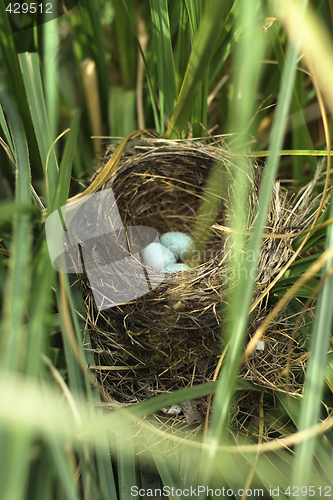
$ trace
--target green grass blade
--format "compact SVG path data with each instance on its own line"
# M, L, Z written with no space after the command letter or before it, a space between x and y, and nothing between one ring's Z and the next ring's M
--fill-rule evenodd
M71 176L72 168L75 154L77 150L77 146L81 115L81 112L77 109L72 118L70 125L70 130L67 137L65 146L60 166L59 181L56 194L54 207L51 210L58 208L66 203L69 195Z
M29 479L29 483L27 489L27 499L32 497L36 500L53 500L56 488L55 475L54 469L51 465L49 454L44 446L41 451L40 456L38 462L32 465Z
M2 221L11 220L13 214L14 215L25 214L29 213L37 218L41 211L29 203L30 204L24 204L16 202L4 202L0 204L0 222Z
M122 0L113 0L113 6L115 10L115 15L114 20L117 39L117 45L119 53L121 72L123 85L127 89L134 89L136 85L136 72L137 52L136 41L132 31L128 31L128 15L130 15L131 23L135 22L135 18L136 14L135 9L135 1L131 0L127 0L127 13L124 8ZM131 131L135 130L134 127Z
M190 31L191 37L191 41L192 45L197 33L198 28L200 23L200 19L203 11L204 3L202 0L199 0L199 2L192 2L189 0L185 0L185 3L188 15L189 21Z
M29 296L31 273L31 213L27 212L20 214L15 214L14 219L11 252L9 263L9 272L7 276L3 309L3 319L1 323L1 364L3 368L11 371L23 369L26 361L25 343L26 335L26 313ZM19 500L23 497L28 469L28 462L20 458L27 455L30 443L30 431L14 424L11 431L7 436L8 440L7 450L3 448L1 460L5 459L8 473L2 483L2 495L5 500ZM15 105L12 101L6 101L5 110L14 144L16 169L16 189L15 198L18 204L31 204L30 186L31 176L27 144L22 122ZM6 380L3 375L1 378Z
M241 16L240 5L240 0L236 0L231 7L216 40L214 42L212 49L212 58L210 70L210 78L209 83L211 88L217 78L221 78L221 70L224 77L225 73L224 65L226 60L231 53L242 31L242 27L238 25L236 21Z
M93 476L96 488L102 492L107 499L114 500L116 489L115 481L108 444L107 431L102 431L103 438L95 441L93 444L96 449L96 464L93 456L84 452L81 456L81 462L84 469L85 477L90 472ZM70 347L66 336L64 340L66 348L68 362L70 383L72 389L77 392L79 388L81 393L85 391L90 414L93 418L97 418L100 413L95 407L96 401L100 401L100 395L96 390L98 384L91 372L88 378L87 372L83 373L76 360ZM89 333L83 320L79 321L76 310L82 311L84 308L82 301L82 297L79 289L73 289L71 294L66 279L67 294L70 310L72 320L77 342L82 360L85 365L94 364L89 335ZM83 334L84 336L84 347L83 344Z
M159 115L155 98L153 85L146 58L144 53L137 33L135 24L134 23L130 12L127 5L126 0L122 0L124 9L126 10L131 28L136 39L137 43L144 65L146 78L147 78L147 83L149 94L150 100L150 104L152 108L154 119L155 127L158 134L162 133L161 132L160 127L160 122Z
M30 264L31 260L31 214L25 213L15 216L14 231L12 242L10 264L10 271L6 285L6 293L4 307L3 336L1 340L3 344L1 350L4 365L11 369L19 368L24 362L25 354L22 342L24 334L24 318L29 297L30 280L31 272ZM25 135L22 122L14 103L10 101L6 103L5 109L14 143L16 170L16 201L20 204L31 204L30 184L31 178L29 158Z
M5 117L3 111L1 104L0 105L0 124L4 133L7 143L13 156L14 156L14 148L13 144L9 131Z
M169 121L171 117L177 101L176 76L172 49L168 9L167 0L150 0L150 6L153 29L154 41L156 48L156 58L158 81L160 112L160 123L161 131L164 132L164 111Z
M20 69L17 52L15 48L14 39L6 11L4 2L0 2L0 48L2 57L2 61L7 72L6 77L6 86L12 95L16 100L19 112L24 124L30 151L30 157L37 171L40 171L40 159L38 153L36 141L33 130L29 108L25 92L22 76Z
M48 250L45 239L36 253L32 270L34 279L33 279L30 293L28 335L26 372L30 375L36 377L41 375L44 371L44 365L42 361L42 354L46 354L49 340L45 332L48 332L51 319L51 312L54 305L52 300L53 294L52 288L55 280L55 272L51 265Z
M313 144L305 120L303 110L303 88L304 76L302 72L297 72L295 79L295 86L293 92L291 121L293 126L293 146L295 150L302 148L306 149L313 150ZM283 40L276 23L275 22L268 32L279 68L281 73L285 62L285 55L283 49ZM300 180L303 176L303 162L300 160L293 157L293 173L294 179ZM265 15L271 18L274 14L268 0L264 0L263 4L264 4ZM314 172L316 168L316 159L308 156L308 160L312 170Z
M139 472L140 483L140 487L146 491L150 489L151 490L155 492L155 490L163 488L163 484L162 484L157 472L155 472L155 469L152 464L152 460L150 460L149 465L149 471L143 470L141 470L141 466ZM151 496L150 498L147 494L143 496L143 500L150 500ZM153 468L154 470L153 474L151 471Z
M96 450L96 463L100 485L102 493L107 500L112 500L117 498L117 496L115 480L111 462L110 451L107 441L107 436L105 433L105 444L98 443Z
M104 429L102 432L104 438L93 444L96 449L96 464L93 455L86 450L80 454L80 459L84 481L93 481L92 498L96 498L97 491L102 491L106 498L113 500L116 489L112 466L108 448L108 440ZM90 417L98 419L98 411L95 407L96 401L100 400L99 394L92 388L92 384L97 388L97 384L91 371L91 377L87 377L87 372L83 372L73 351L71 343L68 336L68 317L64 313L62 304L60 308L61 314L61 324L63 332L63 338L67 362L69 385L74 394L86 394L86 403L88 403ZM94 363L91 351L89 332L84 328L86 326L82 320L79 322L76 310L82 311L84 307L82 301L80 290L74 288L70 294L68 279L65 279L65 283L69 310L77 343L79 355L84 366ZM83 350L83 331L85 339L84 348Z
M313 144L305 121L303 109L304 108L303 99L304 74L298 71L295 78L295 84L292 102L292 113L291 117L292 129L292 135L293 149L298 150L296 149L303 148L313 150ZM301 180L304 176L304 160L294 155L293 160L293 178L296 180ZM317 165L317 160L310 155L307 159L313 173L316 171Z
M168 486L169 496L172 491L178 491L176 490L184 491L185 487L184 483L180 475L178 466L175 464L175 460L170 460L166 461L163 456L159 453L155 453L153 456L154 460L164 486Z
M151 449L152 456L164 486L169 489L170 493L166 492L169 497L173 496L171 491L175 492L177 489L184 490L185 486L183 479L180 474L179 468L178 459L173 449L174 443L166 439L162 439L159 434L154 435L153 426L150 433L147 428L144 431L145 440L150 451Z
M43 25L44 45L44 50L43 73L45 84L44 86L45 90L45 100L48 120L50 133L50 137L54 140L57 135L58 119L59 119L58 110L59 105L58 98L58 91L57 87L58 81L58 42L57 19L48 22Z
M54 151L51 152L48 165L46 170L46 164L48 153L55 138L51 140L49 125L45 104L38 57L37 53L31 54L25 53L19 55L19 59L26 92L31 112L31 115L36 136L46 180L46 188L48 203L49 207L54 199L58 176L57 168L57 164Z
M58 476L58 480L63 488L66 500L79 500L78 490L75 484L74 471L71 471L71 465L68 460L64 451L53 435L49 435L49 441L50 453L51 453Z
M125 137L138 128L136 120L136 93L132 90L125 90L123 87L115 86L110 88L109 109L109 118L110 128L113 136L121 137Z
M2 495L3 500L20 500L24 498L25 490L25 486L27 479L29 467L28 460L22 460L22 454L27 454L29 449L30 441L29 431L18 426L15 426L14 430L9 435L8 444L6 452L6 466L7 474L1 484L2 486Z
M211 56L211 48L215 41L219 31L230 9L231 2L227 1L221 2L209 1L203 15L194 41L182 86L178 99L177 105L166 132L166 137L171 138L180 137L185 129L186 125L190 118L194 103L206 74Z
M320 417L321 401L325 383L326 359L326 355L329 348L329 341L331 333L331 328L333 316L332 300L333 292L333 277L329 276L326 280L322 289L319 294L315 319L313 326L310 348L310 358L307 370L304 391L304 400L301 409L298 428L302 430L318 423ZM315 438L311 438L296 445L296 453L293 477L293 484L298 485L307 485L310 471L311 471L315 446ZM325 251L333 246L333 228L329 225L326 242ZM333 264L332 258L323 269L322 274L322 280L325 274ZM333 205L330 206L330 217L333 217Z
M100 88L100 100L101 104L107 102L108 90L108 75L106 61L107 57L104 36L104 31L101 26L100 20L101 16L100 7L100 3L93 0L87 0L78 3L79 12L81 15L81 21L80 30L84 39L84 45L82 44L81 49L83 46L82 59L89 57L95 60L97 68L99 88ZM106 111L105 106L101 105L101 108L103 120L106 120Z
M207 117L207 102L209 90L209 68L207 67L205 75L203 79L203 83L195 101L191 115L192 133L194 137L199 137L206 135ZM191 2L187 0L185 2L189 20L191 39L192 46L197 33L204 6L204 2Z
M206 131L207 125L207 102L209 91L208 81L209 79L209 72L208 68L207 68L205 77L203 81L202 85L195 102L191 115L192 133L194 137L200 137L208 135Z
M73 337L73 331L72 318L68 316L67 307L68 309L68 304L61 301L61 295L58 285L57 288L57 299L58 309L60 312L61 326L61 330L64 347L64 352L66 360L66 365L68 381L68 385L73 392L77 394L85 394L83 375L77 358L73 348L73 343L75 343L76 352L78 347L80 359L83 359L81 347L81 343L78 344ZM64 278L66 282L66 287L69 288L67 274Z
M177 91L179 92L181 85L182 80L183 80L190 52L190 44L188 16L186 8L184 2L180 2L179 24L178 29L177 40L174 52L176 79Z
M327 150L305 149L284 149L279 152L280 157L281 156L289 156L287 155L296 156L316 156L323 157L327 156ZM271 150L270 149L266 150L256 151L251 154L251 156L256 157L269 157L271 154Z
M188 447L181 451L180 462L180 466L179 468L181 477L183 478L184 484L188 487L193 486L197 483L198 465L200 458L201 451L199 447L193 447L193 449Z
M136 417L140 418L158 411L162 408L172 406L172 405L181 403L188 400L197 399L203 396L215 393L217 386L217 382L209 382L175 391L143 401L134 405L129 408L129 412ZM238 390L252 390L256 391L259 390L254 384L243 381L239 381L236 386Z
M245 269L238 282L232 302L231 321L229 325L229 334L230 344L221 373L215 398L212 418L208 438L211 448L206 461L203 465L204 477L209 477L210 471L213 466L215 457L215 450L221 438L225 438L226 427L228 419L229 409L232 402L234 384L238 373L248 321L248 312L251 302L254 284L251 272L254 266L252 262L242 262ZM283 142L283 137L287 122L289 106L291 98L298 54L298 47L293 44L289 46L285 70L282 80L281 88L271 135L271 153L267 162L260 191L259 204L259 209L251 238L247 250L250 255L258 255L262 238L262 234L265 224L271 196L271 189L277 170L280 150ZM251 100L244 103L243 109L241 100L234 110L235 114L234 120L239 119L241 124L246 123L246 118L251 116ZM250 81L245 70L243 71L241 83ZM237 187L237 199L246 199ZM307 0L302 1L303 10L307 7ZM243 10L250 8L250 4L243 4ZM252 14L247 10L247 17ZM241 59L241 49L238 55ZM242 181L241 177L236 185ZM248 100L251 94L247 94ZM237 87L235 93L239 92ZM243 50L247 50L246 46Z
M124 433L119 437L117 449L117 464L118 470L119 492L119 500L126 500L131 497L131 486L137 486L136 476L135 469L135 450L133 445L127 443ZM133 438L132 432L127 437L127 439L132 440Z

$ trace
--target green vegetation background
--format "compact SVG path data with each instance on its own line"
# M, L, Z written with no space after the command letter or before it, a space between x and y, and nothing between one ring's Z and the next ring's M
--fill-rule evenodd
M320 280L326 278L316 299L316 314L309 333L309 354L303 394L297 398L271 392L275 405L264 417L271 420L277 437L291 437L292 452L282 446L273 451L260 452L256 446L239 449L236 444L257 445L256 434L230 444L230 413L245 340L254 283L248 279L237 283L229 328L231 342L218 382L171 393L136 405L129 410L101 411L101 394L94 375L85 368L93 363L79 289L64 275L55 273L50 263L42 218L43 205L50 213L83 189L79 180L87 179L99 164L110 139L92 140L91 136L124 137L138 129L150 129L169 139L225 134L228 147L235 152L264 156L266 163L257 221L248 249L258 255L274 178L289 179L291 188L296 190L310 181L330 146L333 68L332 0L295 1L253 0L148 0L80 0L76 8L55 20L13 34L4 3L0 3L0 119L1 129L0 168L0 357L0 497L7 500L31 499L130 499L132 486L156 488L162 484L182 489L201 484L228 488L263 487L267 498L271 487L280 487L288 498L288 486L303 486L301 497L319 495L319 487L332 486L333 469L331 420L310 436L304 431L329 415L332 404L333 369L330 345L332 318L333 281L331 276L333 235L330 225L312 234L303 250L309 258L275 289L279 297L318 259L318 253L327 251L327 259L317 269L312 286L302 291L305 300ZM164 433L148 419L155 410L210 393L215 393L213 414L203 448L200 439L187 442ZM237 195L243 200L247 185L240 175ZM241 226L245 207L240 204L234 227ZM333 211L330 207L321 220L332 218ZM320 178L316 193L323 193L324 184ZM23 15L15 21L22 28L26 21ZM322 98L328 115L327 123L321 107ZM51 148L57 137L68 128L68 132ZM325 173L327 159L321 164Z

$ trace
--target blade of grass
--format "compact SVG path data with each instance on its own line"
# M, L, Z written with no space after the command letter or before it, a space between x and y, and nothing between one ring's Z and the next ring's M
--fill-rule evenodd
M211 57L211 49L227 15L230 9L231 2L227 1L221 2L217 2L213 1L207 2L192 48L186 71L180 92L178 97L178 101L166 132L166 138L174 138L180 137L185 129L201 85L206 75L206 71Z
M102 127L100 103L100 99L98 89L98 83L95 60L86 58L81 63L81 70L85 92L92 133L95 137L93 138L95 158L99 159L102 154L102 143L100 137L102 134Z
M59 181L57 188L54 205L51 209L51 211L64 205L67 201L69 195L71 176L74 157L77 150L77 145L79 133L81 114L80 110L76 110L71 120L70 127L70 131L67 138L61 162L60 166Z
M0 221L10 220L14 214L17 215L30 213L30 215L37 217L40 212L37 208L31 205L31 203L27 204L24 204L16 202L4 202L0 204Z
M57 296L58 308L60 312L61 324L61 329L64 346L64 350L66 359L66 364L68 371L68 383L71 390L77 394L85 394L84 386L83 373L82 374L85 365L81 342L77 343L76 335L72 323L72 318L68 302L69 296L66 291L69 287L68 280L68 276L62 273L59 273L59 278L60 286L57 286Z
M72 469L72 465L70 461L54 436L50 432L49 441L49 446L50 452L52 456L54 464L58 474L58 480L62 486L67 500L78 500L80 499L75 479L74 472Z
M42 451L37 464L32 465L29 480L29 484L27 490L27 494L28 498L33 497L37 500L52 500L54 497L54 493L56 488L55 479L55 472L51 465L48 451L43 447Z
M145 439L150 450L157 469L159 473L164 486L169 489L170 493L166 492L170 497L172 495L171 491L175 491L179 489L182 491L185 489L185 485L179 471L178 459L177 459L173 450L173 443L168 441L166 437L163 440L159 434L155 435L152 428L150 433L146 427L144 430ZM168 460L164 459L168 455Z
M321 401L325 383L326 355L329 348L329 340L331 333L331 327L333 316L332 300L333 292L333 278L331 275L326 281L322 289L319 293L315 319L312 332L310 347L310 358L306 374L306 378L304 388L304 400L301 409L298 428L301 430L305 429L317 423L320 417ZM293 485L307 485L310 471L312 466L314 452L316 440L312 438L296 446L296 453L293 477ZM329 226L327 233L325 249L326 250L333 246L333 227ZM333 258L325 266L322 271L322 279L333 264ZM330 217L333 217L333 205L331 205L330 212Z
M41 167L36 141L33 130L32 122L21 73L11 28L5 8L4 2L0 2L0 45L2 60L7 71L6 79L7 81L7 87L16 100L19 112L23 121L29 145L31 159L34 165L35 170L40 173Z
M300 156L320 156L324 157L327 156L327 150L305 149L299 149L295 150L292 149L288 150L282 150L279 152L279 156L286 156L291 155L291 156L295 155ZM250 153L250 156L257 157L255 158L265 157L269 157L271 154L271 150L267 149L269 150L257 151Z
M206 184L205 192L196 215L196 220L192 232L192 236L196 244L196 249L201 253L203 252L211 236L211 228L215 221L218 213L219 213L222 201L226 199L228 191L228 173L226 167L222 161L215 164Z
M31 115L43 166L46 183L46 188L48 207L52 204L54 199L58 176L57 167L57 163L54 151L51 152L48 167L46 163L48 153L53 141L51 139L48 119L45 104L38 57L37 53L31 54L25 53L19 55L19 60L23 77L26 92L31 112Z
M296 150L301 148L313 150L313 145L304 116L303 109L303 83L304 77L302 72L297 72L295 79L295 86L293 90L292 109L291 119L293 124L293 145ZM274 23L268 34L270 38L276 60L281 73L285 63L285 55L283 49L283 44L282 35L280 33L276 23ZM303 164L299 161L293 158L293 178L296 180L300 180L303 175ZM265 14L270 17L274 15L269 0L263 0L262 2ZM308 157L309 164L313 172L315 171L317 166L316 159ZM269 91L274 95L275 93L275 88Z
M202 13L204 9L204 1L200 0L197 2L192 2L188 0L185 0L185 3L188 15L189 21L191 40L192 45L193 43L199 26Z
M171 40L168 5L166 0L149 0L153 29L153 33L156 50L156 59L158 79L160 114L160 130L164 133L164 125L165 113L168 121L170 119L174 110L177 100L176 79L176 75L173 56Z
M155 127L158 134L161 134L160 125L160 121L154 94L153 85L150 75L146 58L136 31L136 27L133 21L125 0L122 0L125 11L126 10L130 24L132 30L137 41L137 43L143 62L145 70L147 81L148 90L149 90L150 101L152 108L154 119Z
M298 149L304 145L302 138L302 129L299 125L301 115L304 122L303 109L303 76L300 72L295 75L295 82L294 91L295 99L292 100L292 113L291 117L292 127L292 141L293 149ZM302 179L303 173L303 164L304 166L303 158L296 156L292 156L293 172L293 179L298 180Z
M248 321L248 311L250 307L253 292L254 280L249 278L253 267L253 262L242 262L245 272L241 276L232 300L233 308L231 312L231 320L228 330L231 341L218 383L218 388L215 398L212 418L208 434L208 442L211 446L209 456L205 456L206 461L203 468L205 479L210 476L210 471L213 466L216 448L220 440L225 438L226 427L228 419L229 409L232 401L233 389L240 365L241 358ZM289 46L276 112L271 135L270 147L271 153L268 159L263 178L259 199L259 208L253 232L247 250L250 255L258 255L262 238L262 234L265 224L271 196L271 189L278 166L279 152L282 146L284 132L286 127L297 61L299 44L294 44ZM241 101L234 111L235 115L234 120L239 118L235 111L239 110L244 121L248 115L244 113L245 109L241 108ZM308 0L302 0L302 13L304 13ZM246 10L250 5L243 5L244 9L250 17L252 15ZM250 114L250 101L245 104ZM250 81L244 77L245 81Z
M135 11L136 5L134 0L127 0L127 13L124 8L122 0L113 0L113 4L115 11L115 15L114 19L115 23L115 28L117 39L117 46L119 53L122 81L126 90L135 89L136 83L136 72L137 54L136 41L132 31L128 32L128 16L130 16L131 22L135 23L136 12Z
M236 21L240 15L240 5L239 0L235 0L229 11L224 23L212 48L212 58L210 70L210 76L209 85L212 86L217 77L221 77L221 70L223 69L226 59L231 53L242 31L242 27L238 26ZM225 72L223 71L222 75L225 76Z
M24 459L22 453L27 454L29 449L30 441L30 431L16 426L9 434L9 436L7 449L3 449L2 451L6 458L5 462L7 470L7 474L5 479L2 483L2 496L4 500L20 500L24 498L25 490L25 485L27 481L29 460Z
M44 46L43 63L43 72L44 80L45 98L47 114L50 132L50 136L53 140L57 136L58 116L58 109L59 105L58 100L57 85L58 81L58 40L57 19L48 22L43 25Z
M63 299L64 295L62 290L60 296L62 321L64 330L63 339L68 369L69 383L72 392L70 392L66 384L61 378L57 380L59 384L70 403L76 424L80 425L82 421L82 416L76 400L78 394L84 395L84 382L82 374L82 362L78 363L79 356L82 355L81 344L73 346L73 332L69 333L70 328L67 307ZM96 498L97 485L95 464L90 451L86 443L83 443L82 449L78 450L77 455L79 462L80 474L84 490L87 492L87 498ZM63 462L70 458L67 452L67 457L62 457L62 448L51 432L51 450L58 465L59 471L63 470ZM74 491L74 473L70 476L64 477L63 487L69 492L70 490ZM54 372L58 378L59 376L51 365L50 367L53 374ZM57 445L57 449L53 450L55 442ZM71 451L74 459L74 450ZM64 280L60 280L60 284Z
M206 134L205 130L207 123L207 102L209 87L209 67L207 67L205 75L203 79L203 83L195 101L191 115L192 133L194 137L200 137ZM197 33L204 6L204 2L201 1L197 2L192 2L185 0L186 8L188 13L191 39L192 46Z
M198 478L197 476L198 472L198 464L200 460L200 455L201 451L199 447L191 449L190 447L186 447L181 451L180 464L179 468L181 477L183 478L184 484L188 487L192 485L194 486L197 482Z
M155 490L163 488L163 484L160 479L157 471L155 471L156 467L153 467L153 462L151 459L148 466L145 462L145 469L139 469L140 487L146 491L150 489L155 492ZM143 497L143 500L149 500L148 494ZM155 469L152 474L151 469ZM149 466L149 471L146 470ZM140 465L141 463L141 457L140 459Z
M23 347L24 325L24 317L29 295L31 269L30 271L31 249L31 214L24 213L15 216L12 241L10 264L10 272L7 279L2 336L2 347L3 365L11 369L19 368L24 362L25 353ZM31 204L30 185L31 176L28 152L23 125L13 102L6 101L5 110L7 115L15 150L16 176L16 201L20 204Z
M25 327L25 316L29 295L31 272L30 266L31 258L31 216L30 212L19 215L15 215L8 277L6 281L6 291L3 309L3 317L0 340L2 361L1 365L9 371L23 369L26 360L25 343L26 334ZM8 473L2 486L3 495L6 500L17 500L22 499L28 471L28 462L22 459L28 451L30 440L30 431L19 426L13 426L7 449L3 449L1 460L5 459L8 469ZM16 178L16 188L15 197L17 202L21 204L31 204L30 185L31 176L28 152L23 125L18 112L13 102L7 101L5 107L6 112L15 150Z
M109 83L106 61L106 53L104 37L104 31L100 21L101 17L100 8L100 3L93 0L87 0L84 2L79 2L78 6L81 17L80 31L83 31L83 35L85 39L84 52L82 55L82 60L88 57L95 60L97 68L101 109L103 121L106 121L106 110L102 103L107 103L108 87L108 81Z
M188 16L184 1L180 3L179 24L178 29L177 40L174 52L176 79L177 92L179 92L182 80L183 80L190 51L189 29L188 20Z
M126 90L120 86L113 86L109 92L109 122L112 135L118 137L125 137L131 133L132 131L137 129L136 117L136 93L132 90Z
M160 410L165 407L169 407L175 404L178 404L188 400L196 399L209 394L213 394L215 391L217 386L217 382L210 382L179 390L143 401L134 405L129 408L131 414L139 418L153 413ZM247 390L259 390L254 384L244 384L244 381L239 381L239 386L237 383L237 389L240 390L244 389Z
M6 259L0 251L0 299L2 304L3 302L3 301L5 293L6 270L7 259L7 257ZM0 336L0 341L1 339L1 334Z
M105 434L105 442L104 446L100 441L98 444L96 450L96 465L98 473L100 486L102 493L106 499L111 500L116 499L117 495L114 475L111 462L110 451L107 441L107 434Z
M288 494L284 494L290 485L290 473L292 466L291 458L286 451L282 453L278 453L261 455L256 467L257 474L262 480L264 485L270 493L270 498L278 498L282 500L287 500L290 498Z
M89 351L90 346L89 332L85 329L85 325L79 324L78 317L74 306L73 289L71 294L67 275L62 275L60 280L61 290L60 288L61 319L67 364L69 376L69 383L72 391L76 394L86 394L87 401L89 406L89 412L92 417L97 417L98 412L95 408L95 401L100 399L98 394L93 391L92 386L98 387L94 375L86 370L86 366L93 362L91 351ZM86 447L79 455L82 471L82 476L84 481L93 481L92 500L97 496L93 491L102 490L107 498L113 499L116 487L109 453L107 445L108 441L105 433L104 439L95 442L97 459L96 464L94 458ZM79 290L75 297L76 308L83 311L82 297ZM85 339L85 350L83 350L83 344L82 331L84 331ZM66 305L65 294L67 298L68 303ZM97 478L99 478L101 483L99 484ZM75 348L73 348L76 341Z
M13 144L9 131L5 117L3 111L1 104L0 105L0 124L5 135L6 140L11 152L12 156L14 156L14 148Z
M192 133L194 137L201 137L206 135L207 119L207 102L209 91L208 81L209 79L209 68L207 67L205 76L200 90L195 101L191 115Z
M137 486L135 470L135 460L134 449L133 445L129 445L126 443L126 436L122 435L118 437L117 448L117 461L119 492L119 500L126 500L132 496L131 486ZM129 429L129 435L127 439L133 440L132 430L133 433L133 429Z
M55 272L51 265L47 247L45 240L40 248L36 253L33 265L32 272L34 278L32 284L30 293L28 334L27 349L27 359L26 370L27 374L35 377L40 376L43 371L42 354L46 353L48 345L48 338L46 334L49 328L51 318L53 289L55 278Z
M331 84L333 80L333 67L332 63L333 43L332 38L325 25L320 19L318 19L313 11L309 9L301 23L299 22L300 14L300 7L295 1L286 2L282 0L277 7L278 16L283 23L291 40L297 40L300 35L300 27L302 27L301 38L302 46L305 60L308 60L313 68L314 73L328 105L331 111L333 110L333 88Z

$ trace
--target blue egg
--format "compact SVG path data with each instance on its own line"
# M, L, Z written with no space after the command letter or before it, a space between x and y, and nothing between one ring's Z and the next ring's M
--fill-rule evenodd
M171 264L165 267L164 269L164 273L168 274L180 272L192 269L186 264L182 263L177 263L175 264Z
M143 259L145 264L152 267L156 272L161 272L167 266L176 262L176 258L174 254L167 248L159 243L153 242L143 249L142 252Z
M196 249L192 237L184 233L180 232L167 232L161 236L160 240L161 244L168 248L172 253L176 255L177 259L186 260L185 258L186 252Z

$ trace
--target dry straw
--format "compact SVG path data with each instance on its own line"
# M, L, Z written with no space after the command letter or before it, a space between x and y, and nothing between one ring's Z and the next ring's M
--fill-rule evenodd
M221 201L216 223L211 225L211 233L200 263L193 262L191 271L166 276L162 283L147 294L130 302L97 312L89 283L86 279L80 280L95 359L95 369L104 388L111 398L119 403L126 404L143 400L152 396L212 380L225 342L223 336L228 300L238 273L232 259L254 259L258 257L244 254L240 257L232 246L230 214L230 207L237 206L237 200L233 200L234 185L239 159L230 152L221 138L197 141L193 140L174 141L140 137L133 140L130 148L122 154L119 162L102 189L112 187L124 226L146 226L154 228L160 235L168 231L181 231L191 235L202 198L209 197L205 188L211 168L217 161L221 165L225 183L220 195ZM273 186L270 209L256 272L255 299L264 291L276 274L293 254L292 245L300 231L307 229L313 221L318 200L312 193L317 178L296 195L290 195L278 182ZM251 381L261 387L285 391L286 379L280 375L288 364L290 368L288 386L291 393L300 392L305 349L304 320L298 323L299 333L290 338L297 319L297 314L288 315L285 308L265 332L264 341L244 363L240 376L245 381ZM207 397L199 401L187 402L170 410L176 420L190 423L203 420L207 411ZM245 235L249 235L253 226L263 165L251 164L251 159L246 159L251 173L251 187L248 217ZM267 297L257 305L250 317L248 335L253 334L271 309L271 301ZM247 391L240 391L235 407L236 422L242 427L243 414L248 416L254 401ZM98 219L83 222L97 228L101 219L108 218L108 207L102 207L98 212ZM117 276L105 276L105 286L117 287ZM134 280L135 270L127 276L121 276L121 280ZM111 256L105 255L99 258L105 261ZM114 148L110 148L107 155L111 154ZM155 272L150 268L150 277Z

